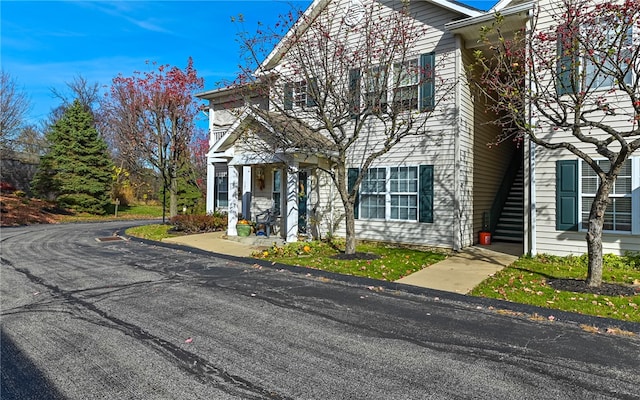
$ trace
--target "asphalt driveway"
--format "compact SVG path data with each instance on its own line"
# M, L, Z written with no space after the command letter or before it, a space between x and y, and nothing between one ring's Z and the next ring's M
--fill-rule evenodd
M95 240L111 237L128 223L55 225L2 229L0 283L2 326L2 380L1 399L437 399L638 399L640 391L640 342L639 338L588 333L578 325L583 322L607 323L558 314L556 321L531 317L536 310L498 302L484 302L458 295L353 278L344 278L315 271L258 264L253 261L134 240ZM625 328L640 331L636 323Z

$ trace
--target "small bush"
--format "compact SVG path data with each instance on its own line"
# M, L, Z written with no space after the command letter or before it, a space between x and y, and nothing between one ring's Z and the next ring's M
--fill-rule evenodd
M213 213L215 214L201 215L179 215L171 218L170 223L174 226L174 230L177 231L187 233L193 233L212 232L225 230L227 227L227 215L222 213Z

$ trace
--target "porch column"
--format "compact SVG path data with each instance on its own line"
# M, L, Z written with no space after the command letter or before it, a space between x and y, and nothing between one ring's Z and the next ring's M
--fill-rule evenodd
M243 166L242 177L243 175L242 188L242 212L243 218L250 221L251 219L251 201L252 179L252 170L251 166Z
M299 181L299 177L298 173L299 165L298 163L292 163L287 170L287 188L286 192L287 198L286 231L286 242L297 242L298 238L298 203Z
M215 211L215 200L214 196L215 178L215 168L212 157L207 157L207 175L206 198L206 211L209 215Z
M239 178L240 171L238 167L230 165L228 168L228 225L227 236L237 236L236 225L238 221L238 200Z

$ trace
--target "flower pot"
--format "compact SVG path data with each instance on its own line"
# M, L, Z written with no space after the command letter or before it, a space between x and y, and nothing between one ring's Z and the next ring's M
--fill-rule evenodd
M251 233L251 225L245 224L237 224L236 227L238 236L240 236L245 237L250 235Z

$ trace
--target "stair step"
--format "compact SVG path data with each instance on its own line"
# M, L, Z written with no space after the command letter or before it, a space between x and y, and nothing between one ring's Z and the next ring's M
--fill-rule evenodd
M520 237L497 236L494 236L493 235L492 240L497 241L511 242L518 243L523 243L524 239Z

